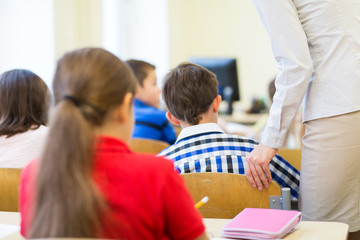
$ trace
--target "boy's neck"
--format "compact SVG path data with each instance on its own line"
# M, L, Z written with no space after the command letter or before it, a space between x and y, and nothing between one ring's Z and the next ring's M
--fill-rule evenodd
M198 124L194 124L197 125L207 123L217 123L218 121L218 116L217 112L215 113L211 111L207 111L209 112L202 114L199 116L200 120ZM195 126L194 125L183 121L180 121L182 129L183 128L191 126Z

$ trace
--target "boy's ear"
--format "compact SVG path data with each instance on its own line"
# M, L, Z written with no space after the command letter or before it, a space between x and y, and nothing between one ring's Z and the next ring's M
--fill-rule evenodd
M222 99L220 95L218 95L213 101L212 106L213 112L217 113L219 109L220 105Z
M178 126L182 125L181 124L179 120L173 116L170 112L166 112L166 116L169 121L170 122L175 125Z

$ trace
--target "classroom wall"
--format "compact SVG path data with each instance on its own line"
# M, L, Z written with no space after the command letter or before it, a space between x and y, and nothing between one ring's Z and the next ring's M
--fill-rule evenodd
M57 59L60 57L66 52L83 47L102 47L102 31L103 27L102 14L102 0L54 0L54 17L55 39L55 58Z
M31 70L43 78L50 87L54 73L57 59L66 52L81 47L87 47L91 46L98 47L102 47L102 0L5 0L0 0L0 73L15 68L26 68Z
M0 72L17 67L29 68L51 83L57 59L67 51L86 46L102 46L118 55L121 59L134 58L140 58L151 62L158 66L157 72L160 82L169 68L173 67L192 56L205 56L234 57L238 58L238 63L242 101L249 105L252 96L267 97L267 84L277 71L276 64L272 56L270 42L251 1L227 0L152 0L48 0L0 0Z
M277 73L276 63L273 58L271 50L270 42L251 1L227 0L169 0L169 52L170 66L173 67L192 56L236 57L238 61L238 66L240 81L240 87L242 99L245 105L249 104L253 96L263 97L267 98L267 88L270 81Z
M16 68L23 68L31 70L37 74L49 84L51 83L54 69L55 56L54 45L54 36L53 1L45 0L0 0L0 73Z
M158 82L161 86L161 81L164 75L168 72L169 66L168 21L168 0L107 0L103 0L103 15L104 27L103 31L104 41L104 47L114 53L122 59L125 60L132 58L148 61L156 66L156 72L159 80Z

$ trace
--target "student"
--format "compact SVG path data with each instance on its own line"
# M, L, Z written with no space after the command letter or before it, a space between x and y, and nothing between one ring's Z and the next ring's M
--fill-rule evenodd
M223 172L230 173L245 174L245 157L257 145L256 141L241 136L225 134L223 130L217 125L219 104L220 106L221 97L218 93L218 83L215 74L204 68L198 65L187 63L183 63L174 69L166 76L162 92L164 100L168 108L167 117L174 125L179 125L183 128L178 137L175 144L164 150L159 154L174 160L174 164L179 173L202 172ZM277 155L271 161L270 166L273 179L282 187L290 187L293 201L298 198L299 184L300 176L298 171L281 157Z
M20 190L21 233L28 238L67 237L129 239L207 239L200 214L195 209L192 200L181 178L174 170L173 164L165 159L131 152L126 144L131 138L133 123L132 103L136 80L132 72L127 65L112 54L100 48L85 48L65 54L58 62L53 84L56 105L49 130L49 137L41 159L33 162L23 171Z
M32 160L39 157L45 140L48 129L46 126L48 111L51 100L50 92L47 86L41 78L29 70L21 69L16 69L5 72L0 75L0 149L0 168L23 168Z
M138 85L136 91L134 103L135 121L135 125L133 133L133 137L138 138L147 138L164 141L170 144L174 143L176 139L176 134L174 128L168 121L165 115L165 112L159 109L160 101L159 96L161 91L157 86L157 79L155 71L155 66L146 62L138 60L128 60L127 63L132 69L138 81Z

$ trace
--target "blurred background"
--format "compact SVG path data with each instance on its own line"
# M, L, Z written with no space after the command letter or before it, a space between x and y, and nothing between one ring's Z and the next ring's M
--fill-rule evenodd
M27 68L39 74L50 86L57 59L66 52L75 48L92 46L105 48L124 60L131 58L136 58L151 62L157 66L157 73L160 85L163 77L169 69L193 56L202 57L217 57L236 58L237 66L241 106L250 107L253 98L263 98L268 103L268 84L277 73L276 63L273 59L269 40L251 1L225 0L75 0L0 0L0 72L15 68Z

